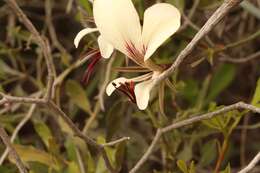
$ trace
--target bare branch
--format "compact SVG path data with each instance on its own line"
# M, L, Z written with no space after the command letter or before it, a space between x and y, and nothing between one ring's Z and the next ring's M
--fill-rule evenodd
M0 126L0 136L3 142L8 149L11 157L14 159L16 165L19 170L20 173L28 173L28 172L25 166L22 162L19 156L14 148L11 143L8 135L2 126Z
M257 52L252 54L244 58L233 58L223 57L219 59L222 61L223 61L227 62L240 64L241 63L245 63L252 60L259 58L260 58L260 51Z
M104 160L108 169L109 169L111 173L115 173L115 171L111 163L110 162L108 157L104 149L103 145L101 145L95 142L94 140L87 136L82 133L78 128L71 120L56 104L51 101L47 104L50 109L61 117L69 126L73 131L75 135L81 138L88 144L94 147L99 150L100 154L101 153Z
M149 157L152 153L161 136L165 133L169 132L175 129L183 127L189 125L206 120L210 119L216 116L218 116L230 111L241 109L249 110L253 112L258 113L260 114L260 108L258 108L249 104L243 103L244 102L240 102L235 104L227 106L215 111L207 113L204 114L199 116L195 116L191 118L178 122L176 122L172 124L161 129L158 129L156 135L153 139L152 143L151 144L145 153L142 157L132 169L130 172L131 173L136 173L140 168L148 159Z
M103 144L103 147L108 147L113 146L117 144L122 143L122 142L130 140L130 137L124 137L122 138L121 138L117 140L107 143Z
M260 160L260 151L247 166L238 172L239 173L247 173L253 170L253 168L255 168L257 164Z
M28 112L24 117L21 122L17 125L11 137L11 140L10 140L13 144L13 142L21 129L30 119L35 111L37 104L32 104ZM7 148L2 155L0 159L0 165L2 165L2 163L3 163L5 159L8 154L9 150ZM41 93L38 93L38 97L40 97Z

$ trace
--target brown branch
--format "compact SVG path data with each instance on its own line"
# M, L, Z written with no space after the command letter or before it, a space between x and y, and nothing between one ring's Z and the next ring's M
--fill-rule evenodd
M239 173L248 173L254 169L252 168L255 168L257 163L260 161L260 151L247 166L238 172Z
M152 153L161 136L165 133L169 132L175 129L190 125L196 123L213 118L213 117L218 116L231 111L241 109L249 110L253 112L258 113L260 114L260 108L258 108L249 104L243 103L244 102L240 102L235 104L227 106L215 111L207 113L204 114L199 116L195 116L191 118L178 122L176 122L170 125L160 129L158 129L156 134L151 144L145 153L142 157L137 163L130 171L130 173L136 173L140 168L148 159L149 157Z
M233 63L239 64L241 63L245 63L252 60L259 58L260 58L260 51L257 52L252 54L244 58L233 58L223 57L219 59L222 61Z
M219 22L231 9L239 4L243 0L225 0L223 4L219 7L209 19L195 36L192 40L178 56L177 58L171 66L170 68L165 71L157 78L156 83L158 84L163 80L169 77L172 73L176 71L176 70L183 61L192 51L201 39L209 33Z
M52 17L52 12L53 6L51 0L46 0L45 3L46 22L51 39L52 42L57 49L63 54L70 56L69 54L63 46L59 41L57 37L57 36L54 25L53 26Z
M88 144L98 149L102 156L104 160L107 167L111 173L115 173L116 172L113 167L111 163L110 162L105 150L104 151L104 146L97 143L94 140L87 136L82 133L78 128L64 112L53 102L51 101L47 104L50 109L61 117L69 126L73 131L75 135L81 138Z
M13 142L21 129L30 119L35 111L37 104L32 104L28 112L16 127L13 133L12 134L11 138L10 140L12 144ZM0 164L1 166L4 161L9 152L9 151L7 148L2 155L0 159ZM37 94L38 96L36 97L41 97L39 96L43 93L39 93Z
M25 166L21 160L19 156L14 148L11 143L8 135L2 126L0 126L0 136L3 142L8 149L9 151L10 156L14 159L16 165L19 170L20 173L28 173L28 172Z

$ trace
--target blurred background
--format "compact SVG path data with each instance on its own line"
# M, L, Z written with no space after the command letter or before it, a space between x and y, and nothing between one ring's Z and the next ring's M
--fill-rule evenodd
M211 33L200 42L192 53L183 63L176 73L171 76L170 80L174 87L163 85L153 91L148 109L141 111L123 95L116 93L109 97L105 95L104 88L108 82L119 76L132 77L141 73L127 71L123 68L132 64L120 53L115 53L112 59L100 61L95 68L87 84L80 82L90 62L84 58L92 49L98 49L96 33L89 35L82 40L78 49L74 47L73 41L77 33L85 27L95 27L92 12L92 4L86 0L17 0L18 4L43 36L49 40L57 75L55 82L55 102L68 114L75 124L87 134L100 143L108 142L126 136L132 138L113 147L107 147L106 150L115 167L123 173L127 173L141 157L149 146L155 134L157 128L203 113L215 110L223 106L243 101L260 107L260 80L258 81L260 73L260 0L244 1L241 5L235 8L215 27ZM260 120L259 115L244 111L232 111L216 118L178 129L164 135L151 156L138 172L143 173L196 173L213 172L218 162L221 166L218 170L226 173L235 172L246 165L260 149ZM103 159L98 153L72 134L71 130L45 107L23 104L9 104L0 108L0 122L12 138L15 148L22 159L30 168L31 173L103 173L107 172ZM4 2L0 1L0 91L15 96L29 96L40 97L45 89L46 83L47 70L41 50L35 42L31 34L19 21L15 15ZM133 0L141 19L146 8L158 2L166 2L175 5L182 13L182 25L179 31L160 48L152 58L157 64L169 66L190 41L211 15L224 2L221 0ZM4 154L5 146L0 144L0 173L14 173L18 172L11 159ZM256 167L255 172L260 172L260 167Z

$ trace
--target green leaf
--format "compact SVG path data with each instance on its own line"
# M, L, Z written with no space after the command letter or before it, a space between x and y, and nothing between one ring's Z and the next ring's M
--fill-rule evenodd
M196 173L196 169L194 161L192 161L190 165L190 168L189 173Z
M122 101L123 100L119 100L119 101L114 103L107 114L106 119L107 138L107 140L110 140L115 133L119 130L121 125L121 121L123 118L124 105Z
M73 80L68 80L66 83L66 90L67 94L70 98L74 104L75 104L80 108L86 112L89 113L91 113L91 110L89 100L87 98L84 90L79 83Z
M228 64L223 64L223 65L219 67L217 71L214 75L211 82L207 99L207 101L210 101L214 99L223 91L231 84L235 77L235 70L236 72L235 66Z
M253 98L252 99L251 104L257 106L257 105L260 101L260 77L257 82L256 88L254 94Z
M90 16L92 13L91 2L90 4L89 0L79 0L80 5L82 5L86 11L87 11Z
M49 142L52 138L53 140L53 138L52 134L50 130L46 124L42 122L38 122L34 123L34 128L37 133L41 138L47 148L51 147L49 145L50 143Z
M70 162L69 161L68 166L66 173L76 173L80 172L80 170L78 166L75 162Z
M187 101L188 101L192 104L195 103L196 100L199 92L198 82L192 79L187 80L185 81L185 85L183 89L182 91L181 89L181 93Z
M185 0L167 0L166 2L171 4L178 8L179 10L183 11L183 10L185 6Z
M116 150L115 159L117 171L120 172L120 170L121 170L125 155L126 147L126 142L124 141L117 145Z
M229 163L228 166L224 169L226 170L221 171L220 173L231 173L231 168Z
M15 148L17 152L21 158L23 162L38 162L47 166L48 166L53 169L57 171L61 169L61 164L58 160L58 159L54 157L55 156L49 154L44 151L37 149L31 146L14 145Z
M192 159L192 155L193 151L192 153L193 148L192 146L192 142L188 141L186 143L185 141L182 151L178 154L177 158L181 160L188 161L190 161Z
M177 163L178 168L184 173L189 173L189 171L187 166L185 162L186 161L181 160L178 160Z
M201 156L199 161L199 165L203 167L210 165L214 160L216 158L217 154L217 152L216 148L217 148L216 144L216 140L212 140L208 142L202 146L201 152Z

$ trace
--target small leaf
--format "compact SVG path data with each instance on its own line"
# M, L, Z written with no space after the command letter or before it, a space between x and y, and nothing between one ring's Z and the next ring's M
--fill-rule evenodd
M228 166L224 169L226 170L221 171L220 173L231 173L231 168L229 163Z
M200 166L204 167L207 166L213 162L217 155L217 150L216 141L214 140L212 140L208 142L202 146L201 152L201 156L199 161L200 165Z
M52 134L50 130L46 124L42 122L38 122L34 123L34 128L38 135L39 135L46 146L47 148L51 147L49 145L49 140L53 139L53 138Z
M76 173L80 172L78 165L74 162L70 162L69 161L68 166L66 173Z
M21 158L23 162L38 162L50 167L51 168L57 170L57 171L61 169L61 164L54 156L49 154L44 151L37 149L31 146L14 145L15 148L17 152Z
M71 99L73 103L74 103L83 110L88 113L91 113L91 110L89 101L86 96L84 89L82 88L80 84L75 81L71 80L68 80L66 83L66 90L67 94Z
M120 172L120 171L122 167L122 165L125 159L124 160L126 148L126 142L124 141L117 145L116 150L115 159L117 171Z
M194 161L192 161L190 165L190 168L189 173L196 173L196 169Z
M185 6L185 0L168 0L165 2L167 2L173 5L179 9L179 10L183 11L183 10Z
M214 99L224 90L229 86L235 77L235 66L229 64L225 64L221 66L220 66L216 73L215 73L213 77L210 85L209 92L207 99L207 101L210 101Z
M110 140L115 133L120 129L121 121L123 117L124 105L122 101L122 100L117 101L119 102L115 102L113 106L112 106L107 114L106 119L107 135L107 140Z
M187 171L189 171L187 166L185 162L186 161L180 160L178 160L177 163L178 168L184 173L190 173Z
M252 105L257 105L259 103L260 99L260 77L257 82L256 88L254 94L254 95L251 102Z

